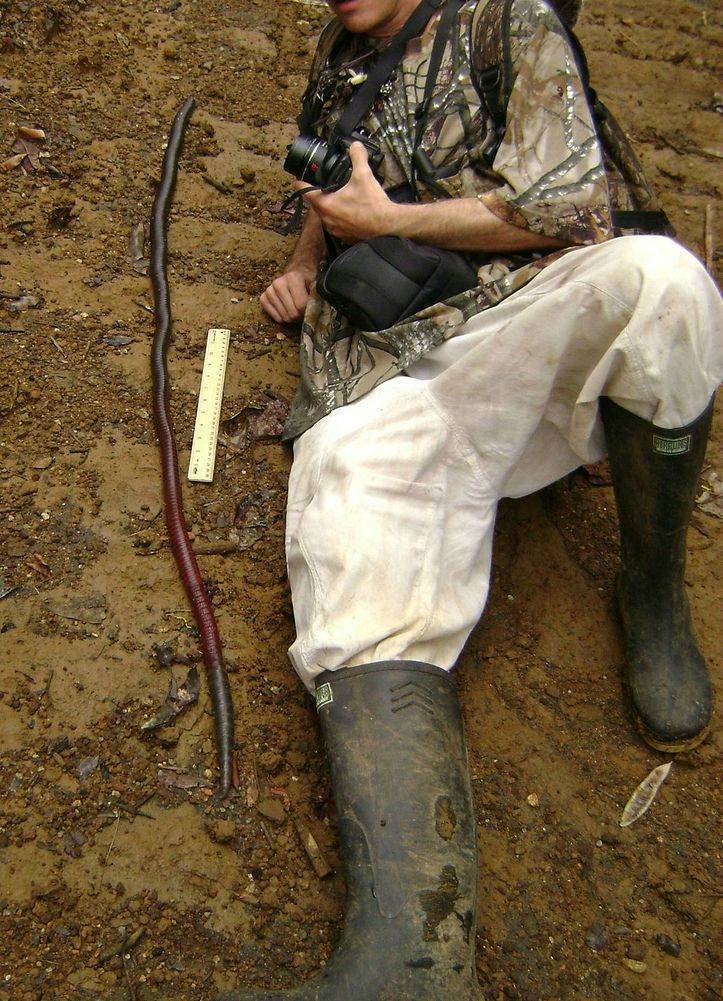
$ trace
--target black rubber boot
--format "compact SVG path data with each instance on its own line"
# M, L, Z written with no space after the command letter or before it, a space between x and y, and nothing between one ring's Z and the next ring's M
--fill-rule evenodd
M626 684L641 733L648 744L661 751L676 752L692 749L706 737L711 718L713 699L709 674L693 633L684 582L686 555L686 536L711 423L713 404L694 422L680 429L661 429L637 417L605 397L600 402L614 484L620 526L621 566L617 595L626 648Z
M471 1001L480 998L474 967L476 900L476 851L470 782L456 687L449 673L429 664L408 661L379 663L324 673L317 681L316 700L331 768L348 893L344 929L336 951L323 971L303 986L283 992L261 991L223 995L216 1001Z

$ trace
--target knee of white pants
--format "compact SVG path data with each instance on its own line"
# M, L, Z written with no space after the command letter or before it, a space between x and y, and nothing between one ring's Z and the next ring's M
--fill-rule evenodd
M702 412L719 383L723 369L723 312L719 292L707 272L695 257L672 239L659 236L630 236L607 243L604 258L589 277L589 282L628 307L630 316L617 347L628 357L630 374L635 374L641 393L631 392L629 380L619 377L606 387L606 395L622 394L620 402L640 416L664 427L677 427L692 421ZM580 276L581 281L588 283L586 276Z
M609 247L608 270L615 283L609 290L614 295L616 286L631 307L643 295L649 294L661 300L666 300L666 307L673 306L683 310L689 302L718 294L714 284L702 264L687 250L673 239L656 235L623 237L610 242L604 246Z

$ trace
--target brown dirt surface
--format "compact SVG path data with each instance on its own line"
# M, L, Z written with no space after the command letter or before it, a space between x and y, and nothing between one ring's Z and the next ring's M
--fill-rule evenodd
M128 0L8 0L0 6L0 161L10 157L18 125L45 129L30 170L0 170L0 1000L7 1001L207 999L232 985L286 987L308 977L327 959L337 938L344 893L327 771L310 701L286 661L293 627L283 554L283 511L290 454L275 438L254 440L250 422L271 401L291 398L297 371L295 330L280 329L262 314L256 298L290 253L293 238L281 235L273 209L289 186L280 166L324 8L302 0L166 0L143 4ZM639 781L662 760L637 737L620 695L621 644L612 604L616 533L612 491L600 469L575 475L536 497L502 506L492 600L458 667L469 740L480 848L479 972L484 999L712 1001L721 996L716 873L720 771L716 742L678 759L649 813L629 829L617 826L622 807ZM166 540L150 398L148 280L127 246L132 227L147 221L168 125L189 93L199 102L186 142L170 233L175 335L170 355L174 418L185 472L207 328L227 325L232 338L216 478L185 487L188 518L197 543L231 542L230 553L200 557L231 667L241 787L223 804L216 797L212 722L207 691L170 726L143 734L139 727L165 700L171 675L181 682L198 658L198 639ZM579 26L598 88L629 130L684 244L702 257L706 208L718 199L720 180L719 8L712 0L589 0ZM694 517L688 584L700 641L720 684L721 535L716 517L700 511ZM302 845L298 822L311 831L333 873L320 879ZM708 460L720 469L721 425L717 422ZM12 312L12 302L25 293L38 301L24 312Z

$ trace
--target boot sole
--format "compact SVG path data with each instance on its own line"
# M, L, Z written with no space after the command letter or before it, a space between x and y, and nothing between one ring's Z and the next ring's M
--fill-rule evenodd
M694 749L704 742L709 735L711 727L710 722L706 727L693 737L684 740L671 742L662 740L649 730L639 715L633 710L636 726L645 742L654 749L662 752L675 754L684 752Z

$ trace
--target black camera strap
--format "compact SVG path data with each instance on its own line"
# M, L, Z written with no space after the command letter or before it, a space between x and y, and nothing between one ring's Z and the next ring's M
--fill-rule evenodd
M382 51L379 57L370 69L365 81L354 94L342 113L333 131L333 140L349 135L357 126L373 105L381 87L388 79L403 57L409 40L419 36L434 13L447 0L422 0L401 29L393 38L388 47Z
M370 69L366 79L345 107L330 136L330 146L340 138L350 135L375 102L380 89L403 58L408 40L420 36L433 14L446 2L455 8L459 5L451 0L422 0L401 29L393 38ZM322 190L327 194L339 189L340 185L321 188L315 185L295 191L282 204L280 211L283 211L309 191ZM434 75L436 79L437 65Z

